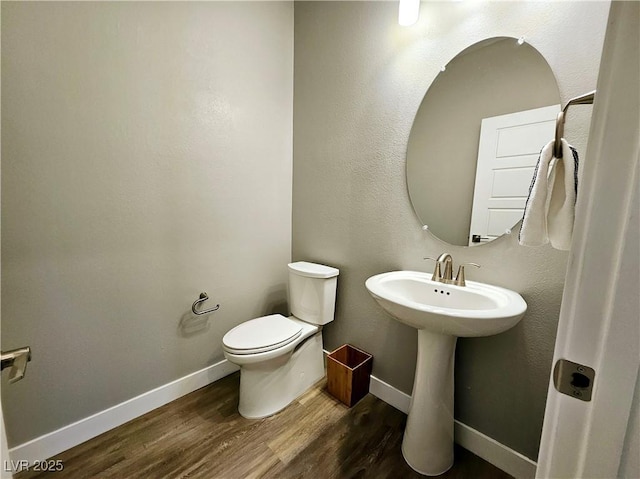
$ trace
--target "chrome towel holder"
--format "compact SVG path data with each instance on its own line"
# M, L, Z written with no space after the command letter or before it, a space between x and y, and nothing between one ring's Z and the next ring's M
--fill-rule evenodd
M563 137L564 131L565 114L569 106L576 104L593 104L595 98L596 90L573 98L569 100L564 108L557 115L555 132L554 147L554 158L562 158L562 151L561 138Z
M200 311L197 308L198 305L210 299L206 292L201 292L198 299L193 303L192 308L192 312L197 315L202 315L211 313L218 310L220 307L219 303L213 308L208 310Z

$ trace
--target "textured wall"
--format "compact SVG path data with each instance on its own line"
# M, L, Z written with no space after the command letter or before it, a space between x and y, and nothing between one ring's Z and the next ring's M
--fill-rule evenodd
M30 344L34 358L23 381L1 389L10 444L15 445L68 424L223 359L221 337L229 328L245 320L282 307L286 300L286 263L290 260L291 214L293 39L293 4L272 2L76 2L2 2L2 350ZM191 317L190 306L202 290L222 305L220 311L205 319Z
M518 246L515 234L476 248L451 247L423 232L413 212L406 191L404 156L412 121L426 90L441 68L460 51L482 39L495 36L525 37L546 58L557 78L562 101L595 88L608 10L608 2L423 2L420 23L407 29L397 26L397 2L296 2L295 11L293 259L323 262L341 268L336 321L326 326L324 338L328 350L348 341L374 354L374 375L406 392L411 393L416 355L416 332L384 314L363 287L367 276L396 269L432 270L421 258L449 251L456 262L475 261L483 267L469 272L469 278L510 288L522 293L530 309L516 328L495 337L459 340L456 361L456 418L535 460L537 455L567 258L567 254L547 247L525 248ZM584 153L591 107L575 107L567 119L566 136Z

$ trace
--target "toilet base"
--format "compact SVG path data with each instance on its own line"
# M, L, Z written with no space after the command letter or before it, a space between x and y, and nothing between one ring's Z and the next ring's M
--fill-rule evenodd
M241 365L239 403L238 410L243 417L253 419L266 417L277 413L288 405L323 377L325 373L322 345L322 332L318 332L306 340L292 352L264 362Z

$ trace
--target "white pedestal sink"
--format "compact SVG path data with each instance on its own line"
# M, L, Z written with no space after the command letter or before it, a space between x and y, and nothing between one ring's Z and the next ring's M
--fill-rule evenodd
M398 321L418 329L418 351L414 383L409 412L402 447L403 456L409 465L419 473L432 476L443 474L453 465L453 434L454 430L453 403L454 356L457 337L472 337L494 335L513 327L525 313L527 306L520 294L507 289L467 280L464 287L432 281L429 273L406 271L396 271L373 276L365 282L366 287L375 300Z

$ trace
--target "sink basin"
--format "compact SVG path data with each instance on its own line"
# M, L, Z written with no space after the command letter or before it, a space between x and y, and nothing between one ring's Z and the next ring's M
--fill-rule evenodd
M402 323L420 329L427 329L435 333L464 337L472 337L494 335L513 327L526 311L527 305L519 294L511 290L473 281L467 281L464 287L446 284L431 280L431 274L411 271L394 271L373 276L365 282L365 286L380 306Z
M514 326L526 312L527 306L520 294L507 289L468 280L464 287L432 281L431 274L411 271L394 271L373 276L365 281L366 288L379 305L397 320L418 329L418 349L413 390L402 445L402 453L406 461L413 469L422 474L432 476L443 474L453 465L454 409L454 362L457 337L474 337L498 334Z

